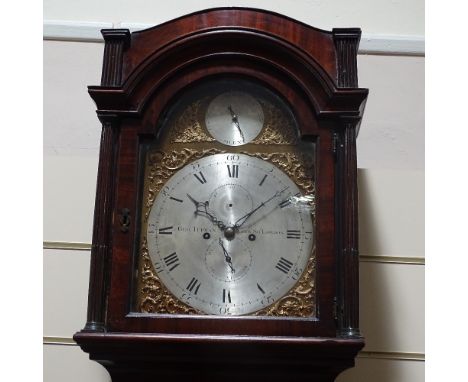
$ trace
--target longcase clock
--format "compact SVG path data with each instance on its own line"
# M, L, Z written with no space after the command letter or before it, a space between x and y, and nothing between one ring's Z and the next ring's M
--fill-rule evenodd
M323 31L271 12L239 8L220 8L195 13L134 34L124 29L103 30L105 45L101 86L88 87L102 125L102 133L96 196L87 320L85 327L73 337L83 350L108 370L113 381L152 381L164 378L191 380L298 380L333 381L340 372L354 365L355 355L365 345L358 326L358 277L356 139L368 91L358 87L356 56L361 31L356 28Z

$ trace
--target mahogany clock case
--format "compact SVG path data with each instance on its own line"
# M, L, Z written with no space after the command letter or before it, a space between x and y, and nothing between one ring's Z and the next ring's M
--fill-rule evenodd
M359 331L358 312L358 269L356 151L355 143L368 91L357 87L357 71L356 56L361 30L354 28L323 31L271 12L239 8L219 8L192 14L131 35L127 29L103 30L105 46L101 86L89 86L89 92L97 106L97 114L103 125L93 231L87 325L73 337L90 356L104 364L110 359L128 359L130 348L141 359L161 359L161 348L169 352L170 364L177 363L175 352L188 361L186 352L202 348L230 363L226 357L235 353L239 362L247 364L249 356L262 363L284 365L273 370L273 374L285 365L300 364L300 375L310 373L310 364L322 365L315 373L326 381L354 363L354 356L364 343ZM298 124L300 141L315 145L315 178L316 314L309 317L229 316L147 313L135 310L135 271L138 267L141 197L144 183L145 157L148 148L158 144L166 115L182 94L197 85L219 78L245 79L266 88L286 103ZM279 361L282 346L287 344L294 358ZM256 345L272 358L268 361L252 353ZM240 152L238 147L224 147L225 152Z

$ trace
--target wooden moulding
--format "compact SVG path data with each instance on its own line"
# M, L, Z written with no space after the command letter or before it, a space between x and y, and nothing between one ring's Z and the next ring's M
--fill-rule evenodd
M330 338L212 336L201 336L191 335L181 336L116 333L104 334L81 333L74 336L84 351L90 353L90 358L101 363L109 371L113 382L137 380L142 381L154 381L155 376L162 378L172 378L176 380L187 378L192 381L213 381L221 378L226 381L234 381L240 378L255 379L262 381L310 381L312 375L314 381L327 382L334 381L337 375L347 368L354 366L354 358L364 344L362 340L346 340Z

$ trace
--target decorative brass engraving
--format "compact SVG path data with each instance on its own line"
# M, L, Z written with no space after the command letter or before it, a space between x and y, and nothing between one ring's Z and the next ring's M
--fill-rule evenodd
M170 177L177 171L193 161L203 157L225 152L214 148L199 150L185 149L167 151L155 150L148 153L146 168L144 211L142 219L139 271L138 276L137 310L144 313L195 314L205 314L189 306L174 297L161 282L155 270L148 252L146 234L146 225L151 208L158 193ZM294 288L290 290L288 294L272 305L252 314L259 316L263 315L274 316L311 317L316 316L315 286L316 260L315 249L313 249L306 267ZM302 152L260 153L243 152L244 154L260 158L275 165L283 171L303 190L304 194L311 197L307 200L307 206L314 219L315 203L313 197L315 193L313 178L314 168L312 156Z
M284 111L264 100L258 99L263 108L263 110L265 117L265 123L262 131L258 137L251 142L254 144L280 145L285 144L292 145L297 143L298 139L298 133L293 124L293 120L285 115Z
M172 134L171 135L170 142L175 143L202 142L211 142L216 140L207 134L201 124L200 120L202 120L200 110L201 105L206 104L205 100L197 100L186 108L179 117L175 120L174 125L171 130Z

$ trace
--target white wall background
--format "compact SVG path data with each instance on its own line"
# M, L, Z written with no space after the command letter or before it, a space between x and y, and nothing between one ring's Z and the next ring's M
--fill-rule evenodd
M86 85L99 84L103 49L98 33L99 27L154 25L197 10L217 6L247 6L272 10L321 28L360 26L364 36L358 58L360 86L370 88L370 93L358 143L358 157L360 200L361 304L361 328L366 338L366 347L357 360L357 367L342 374L337 381L420 382L424 380L424 57L424 0L388 0L331 1L310 0L282 1L229 1L189 0L167 3L136 0L130 2L117 0L89 1L44 0L44 381L109 381L108 375L102 367L91 361L70 339L85 324L91 236L100 129L93 102L87 94Z

